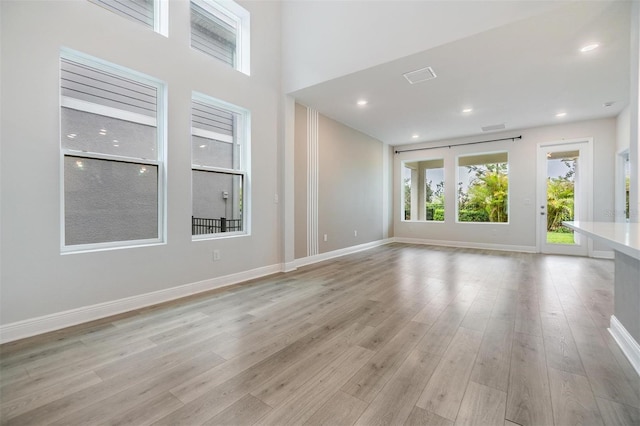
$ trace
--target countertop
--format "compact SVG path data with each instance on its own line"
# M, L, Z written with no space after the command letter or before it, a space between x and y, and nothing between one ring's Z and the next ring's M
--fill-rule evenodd
M572 229L588 236L594 240L602 242L608 245L615 250L626 254L636 259L640 259L640 223L593 222L575 221L568 221L562 223Z

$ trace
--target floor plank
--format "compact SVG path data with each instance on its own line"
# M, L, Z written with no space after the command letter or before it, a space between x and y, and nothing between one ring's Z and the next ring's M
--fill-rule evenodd
M295 425L452 424L558 425L574 424L640 425L640 379L607 331L613 296L613 263L607 260L394 243L304 267L286 274L278 274L0 346L0 423L6 425L83 424L172 424Z
M513 344L509 385L507 402L506 419L524 426L531 425L542 425L553 424L553 420L549 386L547 378L547 371L542 338L522 333L515 333Z
M583 376L567 372L549 368L549 377L554 419L556 425L573 424L598 425L603 425L602 419L600 415L598 407L587 378Z
M367 403L341 391L338 391L303 424L306 426L331 426L352 425L360 416L367 407Z
M317 380L309 383L298 391L294 396L268 414L268 415L260 420L260 425L295 425L304 423L312 417L331 397L342 384L346 382L353 373L371 358L374 352L354 345L340 359L330 365L318 375Z
M508 387L513 336L513 320L506 320L499 318L490 318L479 350L471 376L471 380L484 385L507 392Z
M264 403L259 399L251 395L247 395L228 408L208 421L202 423L205 425L246 425L253 424L272 410L270 406Z
M443 356L416 405L421 408L453 421L455 421L464 394L477 352L481 342L482 333L464 328L459 328L451 344Z
M606 425L617 425L621 426L626 425L636 425L640 424L640 409L615 402L607 399L597 397L596 400L602 416Z
M428 353L420 352L416 350L410 354L395 374L378 394L355 424L364 426L371 425L390 425L403 424L407 419L440 360L438 356Z
M404 424L406 426L421 426L425 425L434 426L452 426L454 423L450 420L446 419L428 411L423 409L416 406L412 411L408 419Z
M373 356L370 361L359 370L342 388L343 391L366 402L371 402L387 382L395 373L405 359L425 333L428 328L425 324L414 322L410 322L390 341Z
M473 382L469 383L456 420L455 425L498 425L504 422L505 416L507 393Z

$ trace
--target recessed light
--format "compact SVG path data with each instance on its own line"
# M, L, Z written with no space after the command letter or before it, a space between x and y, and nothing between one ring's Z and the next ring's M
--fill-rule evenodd
M554 116L561 118L559 117L563 117L567 115L567 113L565 112L559 112L561 113L558 113Z
M368 104L368 101L363 99L359 100L357 102L358 107L359 106L364 106Z
M473 111L473 109L471 108L466 108L461 111L464 113L469 113Z
M411 138L412 137L414 139L415 139L419 138L419 134L412 134Z
M582 47L580 50L580 52L584 53L597 49L599 46L599 44L597 43L592 43Z
M206 146L206 144L201 144L203 145L199 145L199 148L205 148Z
M68 138L73 139L77 136L75 133L71 133L67 135Z

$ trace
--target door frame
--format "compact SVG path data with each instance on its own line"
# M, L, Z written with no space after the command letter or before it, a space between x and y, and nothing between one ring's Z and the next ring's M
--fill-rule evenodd
M624 223L627 222L626 215L626 184L625 165L626 161L629 161L630 153L630 148L625 148L618 151L616 156L615 177L615 193L614 197L615 203L615 208L613 214L615 222L620 222Z
M557 245L557 250L547 250L543 251L545 242L542 238L542 229L543 223L542 216L544 216L544 228L546 231L546 220L547 186L546 188L547 173L546 152L543 156L543 152L550 148L558 147L560 150L564 146L584 144L584 146L580 146L581 153L580 170L580 186L584 188L581 192L586 196L586 214L582 216L582 221L593 221L593 137L580 138L565 140L561 140L538 143L536 153L536 189L537 187L536 196L535 213L536 219L536 252L541 253L593 256L593 242L584 235L578 237L586 239L584 249L567 250L567 248L576 248L576 246L568 246ZM544 211L545 215L540 214L541 206L545 205Z

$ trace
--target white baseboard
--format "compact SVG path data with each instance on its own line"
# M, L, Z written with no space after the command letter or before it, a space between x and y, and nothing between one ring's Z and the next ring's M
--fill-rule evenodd
M614 259L614 252L612 251L607 251L604 250L600 251L592 251L591 256L591 257L595 258L604 259Z
M532 253L536 253L536 246L526 246L510 245L486 243L439 240L421 239L401 237L394 237L392 242L402 243L428 245L461 248L486 249L490 250Z
M203 292L224 287L273 274L283 271L282 265L277 264L210 279L135 296L74 309L25 320L7 324L0 326L0 343L5 343L83 323L173 300Z
M610 333L637 373L640 375L640 345L635 340L627 331L623 325L618 321L616 317L612 315L610 321L610 326L609 331Z
M359 252L393 242L393 239L384 239L349 247L298 259L284 264L283 271L286 272L290 272L295 270L300 267L320 262L342 256Z

